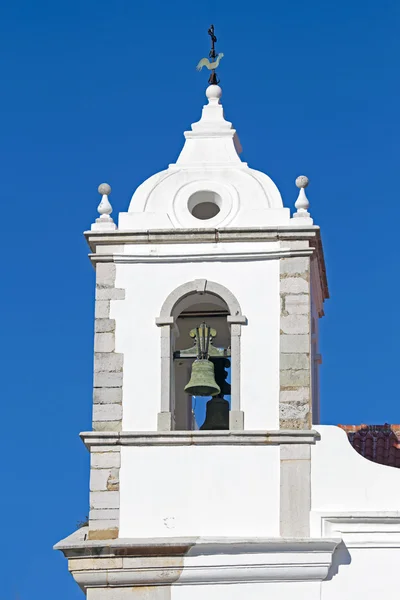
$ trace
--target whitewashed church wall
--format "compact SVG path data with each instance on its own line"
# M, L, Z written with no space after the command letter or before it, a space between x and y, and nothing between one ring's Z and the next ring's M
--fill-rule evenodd
M272 537L279 536L279 481L280 452L278 447L266 446L213 446L121 447L120 496L120 538L196 536L229 537L239 536Z
M161 386L160 329L156 326L155 321L167 296L180 285L198 279L206 279L223 285L234 294L248 320L248 325L241 327L241 409L245 414L245 429L278 429L279 422L279 260L241 261L213 261L207 262L186 262L182 263L152 262L116 265L116 287L122 287L126 290L124 302L111 302L110 318L116 320L115 351L124 355L123 430L157 430L157 415L160 410ZM215 253L215 246L211 244L192 245L191 253L200 248L202 252ZM180 252L186 254L189 249L180 247ZM162 252L168 253L169 247L163 247ZM140 252L140 247L135 247L135 251Z
M320 589L320 582L290 582L286 583L254 583L230 585L209 585L205 587L201 585L179 585L152 587L144 586L134 588L130 587L119 588L109 587L100 589L96 588L89 588L87 594L87 600L142 600L204 600L205 596L209 600L241 600L245 599L258 600L263 600L267 597L276 600L290 600L294 598L312 600L321 600Z
M330 580L322 581L321 600L332 600L356 598L362 598L366 600L375 600L390 592L398 589L400 554L400 548L374 548L369 547L361 549L348 549L347 564L340 564Z
M264 600L267 598L273 598L273 600L294 600L292 598L312 600L320 600L320 582L281 582L279 583L251 583L239 585L207 585L207 587L201 586L171 586L171 600L204 600L205 596L210 600L242 600L246 599L257 600Z
M400 470L371 462L357 453L350 444L345 431L335 426L316 426L315 428L321 435L321 440L311 447L312 457L311 465L312 497L312 513L321 513L326 516L340 512L344 513L349 512L377 511L381 513L385 511L400 511ZM311 535L320 535L319 514L312 514Z
M361 597L367 600L372 600L381 595L385 589L395 589L398 584L398 566L400 562L400 513L399 508L400 486L400 470L374 463L359 455L349 443L346 432L335 426L315 426L321 435L321 440L311 447L312 458L311 465L312 507L310 518L310 536L340 538L344 541L335 552L333 566L327 580L322 582L322 600L335 600L339 598Z

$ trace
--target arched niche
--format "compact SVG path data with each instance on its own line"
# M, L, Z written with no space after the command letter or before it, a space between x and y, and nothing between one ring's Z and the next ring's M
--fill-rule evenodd
M191 416L191 408L187 404L187 396L179 391L187 379L191 363L181 364L174 363L174 353L187 347L190 343L189 330L199 325L199 320L206 320L210 326L217 330L216 346L230 347L231 375L231 388L230 429L244 429L244 415L240 408L240 344L241 326L247 324L247 319L242 313L240 304L230 290L220 284L203 279L186 283L173 290L165 300L155 324L161 329L161 407L158 417L158 430L163 431L174 429L192 429Z

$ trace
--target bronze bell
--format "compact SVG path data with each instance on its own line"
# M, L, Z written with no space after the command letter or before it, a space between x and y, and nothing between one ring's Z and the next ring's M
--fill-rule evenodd
M201 430L229 430L229 402L220 396L217 396L208 401L206 407L206 417L204 422L200 429Z
M217 396L221 391L215 380L214 369L214 365L210 360L203 358L197 359L193 362L191 375L189 383L185 387L185 392L193 396Z

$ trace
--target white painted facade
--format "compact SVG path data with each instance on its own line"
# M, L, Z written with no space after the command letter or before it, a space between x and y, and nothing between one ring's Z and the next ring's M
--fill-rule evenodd
M195 536L208 537L279 537L279 448L264 446L211 446L131 447L123 448L121 458L121 479L127 482L121 493L121 538L174 536L191 537ZM141 465L140 474L135 467ZM238 482L242 490L238 494Z
M350 599L360 594L368 600L396 585L396 565L400 558L399 470L370 463L353 451L342 429L319 425L319 322L328 295L320 233L310 217L305 176L295 180L300 190L292 218L271 178L241 163L239 138L231 123L224 120L219 86L209 86L201 120L185 133L186 142L176 163L145 181L134 193L128 211L119 215L118 228L111 217L110 186L101 184L100 216L87 234L96 275L95 364L92 431L80 434L91 455L89 524L55 546L68 557L70 572L90 600L121 600L138 597L150 600L198 600L205 597L217 600L306 598L310 600ZM203 318L218 331L214 346L226 349L231 362L231 398L229 430L198 431L192 416L191 398L183 390L192 366L179 354L192 344L189 332Z
M279 316L280 312L279 295L279 260L253 262L229 260L229 253L236 250L223 244L219 251L228 254L219 261L199 262L146 262L133 265L117 264L116 286L126 289L125 303L115 302L111 309L111 317L122 325L116 328L115 350L124 354L124 364L137 365L136 369L124 371L123 402L123 429L129 431L151 431L157 428L157 415L160 410L161 384L160 328L156 327L155 321L167 296L180 285L189 281L205 279L217 282L229 289L251 317L251 326L242 326L241 345L241 386L247 393L243 395L242 409L245 413L247 429L275 429L279 427ZM187 251L195 254L201 251L211 254L217 249L210 244L191 244ZM162 254L181 256L182 247L167 245L159 250L159 258ZM137 377L138 372L147 373L149 357L156 357L151 363L153 371L151 377ZM272 401L265 403L266 379L270 396ZM257 244L261 252L267 244ZM151 249L135 248L136 253ZM190 338L187 338L186 346L190 346ZM265 345L265 336L270 342ZM263 336L258 335L262 329ZM240 244L230 244L235 247Z

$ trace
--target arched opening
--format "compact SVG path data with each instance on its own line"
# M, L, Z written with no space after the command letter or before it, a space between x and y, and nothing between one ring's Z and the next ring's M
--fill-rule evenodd
M213 428L216 423L215 418L210 420L210 415L208 410L208 419L206 419L206 411L207 403L212 399L211 394L206 396L188 393L185 388L191 379L193 366L197 357L198 347L196 337L196 332L204 323L208 330L215 332L215 336L211 336L211 342L208 349L209 361L214 365L214 378L221 391L214 396L214 400L225 401L230 409L230 384L227 380L230 376L231 334L227 319L229 315L228 305L219 297L208 293L202 294L196 293L187 297L177 304L175 317L176 331L173 347L173 395L174 399L173 408L173 421L175 430L194 430L204 428ZM218 420L219 428L229 429L229 414L226 424L223 418Z
M205 280L195 280L178 287L168 296L155 323L161 328L161 410L158 416L158 430L233 429L243 429L244 417L240 409L240 344L241 326L247 323L246 317L242 314L239 303L229 290L219 284ZM192 376L197 382L204 374L204 365L207 372L207 386L192 386ZM204 392L210 389L210 381L215 382L211 385L213 401L211 406ZM207 408L206 423L202 423L205 404ZM191 390L201 390L201 400ZM199 350L205 346L208 350L199 354ZM209 408L212 408L213 418L209 418Z

